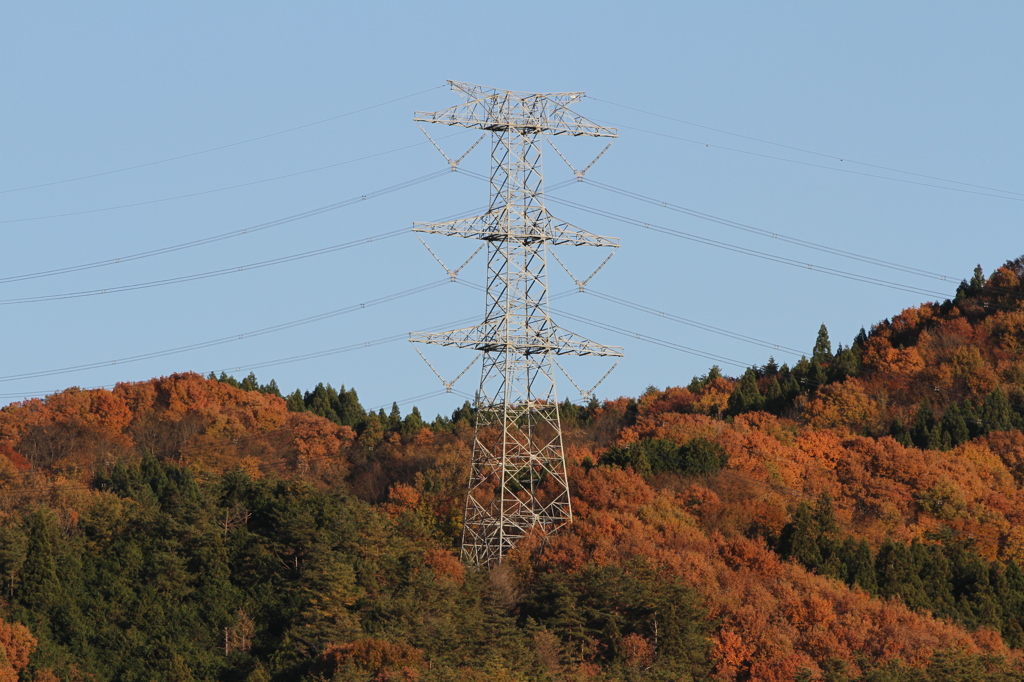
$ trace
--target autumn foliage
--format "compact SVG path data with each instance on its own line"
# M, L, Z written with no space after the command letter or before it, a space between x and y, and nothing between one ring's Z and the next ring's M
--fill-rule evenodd
M823 326L811 357L781 367L773 360L730 378L716 368L682 386L561 410L575 521L559 534L530 533L500 567L486 572L461 563L457 551L475 417L469 405L427 424L418 410L366 413L352 389L324 387L284 397L255 382L181 374L103 390L74 390L6 406L0 417L0 679L501 680L1020 680L1024 645L1024 265L1013 260L987 279L977 273L952 300L908 309L833 351ZM101 614L96 636L74 636L88 615ZM135 660L125 652L140 647L151 653Z

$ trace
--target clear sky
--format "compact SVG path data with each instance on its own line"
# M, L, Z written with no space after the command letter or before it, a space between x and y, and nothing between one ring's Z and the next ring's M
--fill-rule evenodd
M435 393L442 385L405 340L361 345L483 316L482 294L457 282L375 303L379 299L445 280L445 273L412 233L359 242L486 205L487 184L466 173L430 174L448 167L412 121L414 110L439 110L458 103L446 79L525 91L585 91L575 111L619 130L619 138L581 182L550 191L552 213L594 233L619 237L623 246L583 293L563 297L552 308L675 345L662 345L552 313L561 326L599 342L625 346L626 357L596 392L601 397L636 396L648 386L684 385L716 363L735 376L747 365L798 360L788 349L809 351L823 322L835 343L849 343L858 330L924 301L948 297L978 263L988 272L1022 253L1024 201L1024 4L1017 2L707 3L591 2L306 3L5 3L0 28L0 294L0 404L73 386L105 386L190 370L274 378L285 393L322 382L356 388L366 408ZM428 358L447 380L461 372L473 352L427 347ZM459 155L477 139L474 132L434 125L430 132L449 155ZM428 243L451 268L461 263L477 244L439 236ZM565 247L557 252L580 280L607 254ZM603 142L559 138L555 143L580 168L602 149ZM580 358L566 367L588 389L611 363ZM441 394L415 400L426 417L451 411L463 398ZM573 178L565 164L548 148L544 162L548 187ZM463 161L466 171L488 172L485 143ZM482 285L485 265L479 256L459 274L465 282ZM235 236L129 261L125 257L228 234ZM570 277L553 269L551 293L574 290ZM480 377L474 366L456 386L471 395ZM253 269L245 266L320 250L326 252ZM644 223L715 242L711 244L643 228ZM559 395L578 400L574 386L560 378ZM295 322L352 306L356 309L294 326ZM292 362L282 360L350 347L355 349ZM731 336L672 320L671 316L727 331ZM187 281L116 291L177 278ZM621 304L645 305L665 317ZM654 199L648 204L615 189Z

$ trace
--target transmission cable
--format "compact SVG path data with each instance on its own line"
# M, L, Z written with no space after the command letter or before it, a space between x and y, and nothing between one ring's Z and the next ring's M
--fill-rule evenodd
M250 364L236 365L216 371L231 372L240 372L244 370L251 370L329 356L365 348L387 344L409 338L408 331L385 337L309 353ZM449 278L425 286L421 289L432 288L450 283ZM443 327L465 323L465 319L438 326ZM473 320L478 318L467 318Z
M147 282L100 289L15 299L0 299L0 305L9 305L71 299L137 290L194 281L262 268L335 252L385 240L408 233L408 228L402 228L392 231L314 250L254 263L201 273Z
M397 300L420 293L448 284L451 281L447 278L383 296L363 302L311 316L259 329L168 349L110 360L79 365L50 370L45 370L14 375L0 376L0 382L6 382L68 373L141 361L215 346L260 336L324 320Z
M408 338L408 333L401 333L368 341L360 342L319 351L267 361L242 365L234 365L214 372L240 372L244 370L251 370L320 358L352 351L396 342Z
M344 200L260 224L205 238L121 257L108 259L101 261L15 276L0 278L0 284L46 277L124 263L217 242L231 238L255 233L264 230L315 216L375 198L450 174L450 170L443 169L381 189L376 190Z
M956 281L952 277L890 262L790 237L683 207L599 182L584 178L583 181L596 187L699 218L832 254L868 263L944 281ZM931 296L936 295L949 299L946 294L909 286L807 263L731 245L618 215L598 209L592 208L546 193L546 199L598 215L634 225L715 246L808 269L815 269L835 275ZM459 171L485 181L487 177L472 171ZM550 187L549 191L572 184L572 180Z
M432 399L448 393L447 389L439 389L434 391L429 392L401 400L392 401L388 403L370 407L365 410L367 414L374 413L395 405L401 405L413 402Z
M107 171L44 183L8 189L0 190L0 194L4 194L38 188L52 186L124 172L152 166L201 155L281 135L318 125L388 105L400 101L421 95L448 86L444 84L366 107L305 124L251 138L181 155Z
M660 118L740 138L838 161L907 175L980 189L1020 196L1024 197L1024 193L958 181L940 177L908 171L886 166L853 160L847 157L841 157L733 132L696 123L595 97L587 95L589 99ZM887 178L883 176L871 176L897 180L896 178ZM786 161L790 159L780 159Z
M675 343L598 321L588 318L552 308L551 311L562 317L587 324L625 336L714 361L745 368L749 366L749 364Z
M631 130L694 144L704 147L728 151L800 165L867 177L882 179L908 184L996 198L1020 202L1024 202L1024 197L1007 195L1017 193L997 194L906 179L887 176L849 169L837 168L831 166L766 154L709 143L673 135L596 119L591 119L596 122L607 125L613 125L617 128Z
M741 367L745 367L749 365L731 359L702 351L678 344L610 325L581 316L550 308L550 311L564 317L585 323L634 338L640 339L645 341L709 359L722 362ZM549 300L557 300L578 293L578 290L568 290L549 296ZM459 284L477 290L485 290L483 286L473 283L458 280Z
M717 334L770 349L784 352L799 356L809 355L807 352L741 334L658 310L650 307L587 288L582 292L607 301L616 303L654 316L673 321Z
M191 350L204 348L274 332L384 303L450 283L451 279L444 279L405 291L318 315L242 334L157 352L114 360L45 371L0 377L0 382L4 382L111 366L175 354ZM295 356L291 356L270 361L262 361L254 364L234 365L213 372L237 372L321 357L391 343L408 338L408 331L399 334ZM0 394L0 398L29 398L33 396L52 395L68 389L61 389ZM436 325L428 329L441 329L463 325L479 318L474 316ZM112 389L116 385L100 385L80 389L87 390ZM569 295L575 292L563 292L562 296Z
M0 224L10 224L97 213L172 201L231 190L298 176L328 169L402 151L427 144L427 142L419 142L390 150L309 169L234 185L169 197L107 207L40 216L4 220L0 220ZM438 139L444 139L458 135L463 133L455 133Z
M668 235L782 264L823 273L842 278L927 296L937 296L941 299L952 298L948 293L934 291L870 277L787 258L694 235L674 229L627 217L553 196L547 195L548 200L609 219Z
M583 182L601 189L694 217L762 236L819 251L870 264L941 281L957 281L957 278L904 265L792 237L728 219L722 218L674 204L610 185L584 178Z

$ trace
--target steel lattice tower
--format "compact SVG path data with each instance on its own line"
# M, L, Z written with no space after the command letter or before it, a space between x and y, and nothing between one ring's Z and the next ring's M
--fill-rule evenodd
M543 135L616 137L615 130L597 125L567 109L584 93L522 93L448 81L466 102L436 113L416 112L414 120L490 131L492 139L489 210L483 215L446 223L415 223L413 231L483 240L487 246L486 312L482 324L449 332L412 334L411 341L478 350L482 357L482 373L477 399L476 426L462 541L462 558L480 565L498 564L507 551L535 525L552 533L573 520L555 386L553 355L622 356L621 349L597 344L556 326L549 317L547 266L548 248L557 245L618 247L618 240L594 235L554 218L545 207L542 165Z

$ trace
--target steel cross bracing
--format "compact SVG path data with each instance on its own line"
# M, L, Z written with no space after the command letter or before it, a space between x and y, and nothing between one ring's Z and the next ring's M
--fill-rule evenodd
M476 427L462 541L463 558L479 565L498 564L514 543L534 528L550 534L573 520L564 456L552 358L558 355L622 356L621 348L602 345L558 328L549 317L547 259L549 247L562 245L618 247L618 240L592 234L553 217L545 207L542 165L543 135L616 137L615 130L596 125L566 108L584 93L525 93L495 89L448 81L466 102L437 113L417 112L413 120L482 129L492 134L489 210L481 216L451 222L414 224L414 231L484 240L487 246L486 312L482 323L472 327L440 333L412 334L412 342L476 349L482 356L482 374L477 398Z

